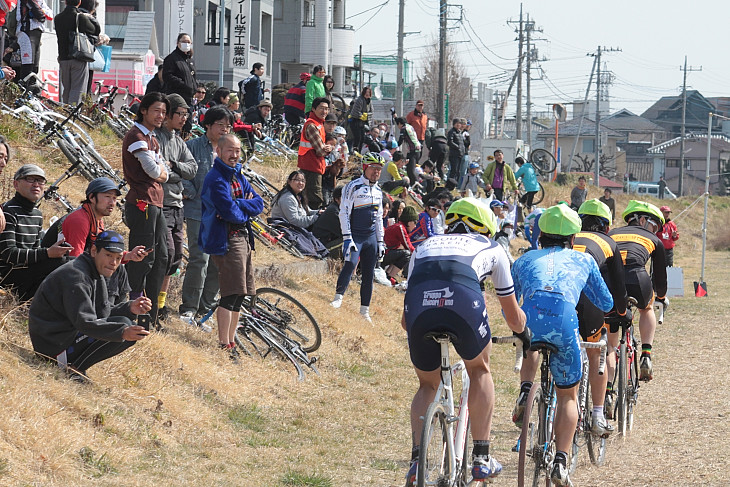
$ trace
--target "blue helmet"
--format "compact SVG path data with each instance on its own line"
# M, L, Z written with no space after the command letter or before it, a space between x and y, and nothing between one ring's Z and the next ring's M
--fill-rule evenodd
M474 162L473 162L469 164L469 169L476 169L480 167L478 163Z

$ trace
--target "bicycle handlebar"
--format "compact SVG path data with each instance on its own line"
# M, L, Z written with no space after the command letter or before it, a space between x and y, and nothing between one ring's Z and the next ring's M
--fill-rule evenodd
M499 344L511 343L515 345L515 363L513 371L518 374L521 370L523 359L523 346L522 341L518 337L514 336L501 336L503 337L492 336L492 343Z
M589 342L581 341L581 347L585 349L600 349L601 353L599 363L599 367L598 371L599 375L603 375L605 370L606 357L607 351L607 330L604 326L601 331L601 337L598 342Z

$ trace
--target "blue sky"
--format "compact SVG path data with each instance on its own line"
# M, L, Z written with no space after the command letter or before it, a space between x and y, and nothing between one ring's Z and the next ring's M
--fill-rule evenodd
M681 67L687 54L689 66L702 67L702 71L688 72L687 89L696 89L706 96L729 96L730 65L727 61L727 20L730 16L730 3L719 1L680 2L676 0L646 0L601 2L585 0L534 0L523 2L523 15L531 18L542 32L534 35L539 39L535 44L539 52L541 71L533 70L533 110L545 110L548 104L583 99L594 59L586 54L595 52L598 46L620 48L621 52L602 54L602 62L615 77L609 90L611 111L626 108L639 114L660 97L681 94L682 74ZM515 25L506 22L519 20L520 3L516 1L461 0L463 15L458 7L450 7L449 17L464 19L449 21L449 41L469 41L456 44L469 75L476 81L486 82L491 88L505 91L517 62L517 47ZM395 54L397 49L398 0L351 1L347 3L347 22L355 28L355 47L363 43L363 54ZM427 48L438 33L438 0L406 0L405 32L421 32L407 36L405 42L406 55L417 67Z

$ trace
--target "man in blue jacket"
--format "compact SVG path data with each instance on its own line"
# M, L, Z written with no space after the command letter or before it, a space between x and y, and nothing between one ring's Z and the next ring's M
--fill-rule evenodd
M240 139L231 133L221 136L218 142L218 154L209 173L205 177L201 193L202 207L202 217L198 244L205 253L210 254L218 269L220 292L221 297L217 311L218 335L221 349L229 350L232 359L236 359L238 355L234 341L241 306L246 295L254 295L256 291L255 287L251 254L253 247L253 236L250 225L250 219L263 211L263 200L253 189L242 173L240 159L241 150Z

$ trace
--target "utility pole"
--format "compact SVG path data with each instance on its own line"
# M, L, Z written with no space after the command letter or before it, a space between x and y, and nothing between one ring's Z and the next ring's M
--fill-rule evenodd
M225 27L225 0L220 0L220 3L218 7L220 16L219 19L219 65L220 67L218 79L218 83L219 87L223 87L224 80L225 52L225 41L224 37Z
M600 184L599 180L600 172L600 156L601 152L600 139L600 109L601 87L602 82L600 60L602 52L620 52L620 48L607 48L598 46L596 55L596 68L597 72L596 83L596 106L595 129L595 154L594 177L594 185L598 187Z
M446 82L445 78L446 50L447 34L446 30L447 24L447 0L440 0L440 13L439 52L439 69L437 105L437 127L445 127L444 114L444 108L445 86Z
M404 47L404 18L405 0L399 0L399 17L398 36L397 71L395 105L396 112L399 116L403 116L403 92L404 88L403 77Z
M364 87L363 72L363 60L362 45L359 45L359 80L358 80L360 85L358 90L356 90L355 97L358 97L360 93Z
M533 51L531 44L531 33L534 28L534 22L531 21L528 13L525 29L526 31L526 42L527 46L526 57L526 122L526 138L527 144L531 147L532 134L531 125L531 63Z
M523 119L522 114L522 81L524 37L522 3L520 6L520 15L518 33L518 63L517 86L517 91L516 95L517 99L516 110L516 139L522 139L522 123Z
M679 169L678 196L683 196L683 186L685 167L684 157L685 153L686 114L687 95L686 84L688 71L701 71L702 67L697 68L691 67L687 68L687 56L684 57L684 66L679 69L684 71L683 78L682 103L682 116L680 140L680 165Z

